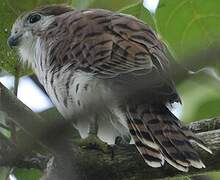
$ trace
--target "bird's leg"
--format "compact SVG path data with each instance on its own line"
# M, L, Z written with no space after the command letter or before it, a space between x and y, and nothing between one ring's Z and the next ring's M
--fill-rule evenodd
M98 127L97 118L94 118L90 123L89 134L87 138L81 140L80 142L80 146L84 148L93 149L95 149L100 150L104 152L108 151L109 147L107 143L104 142L100 139L99 139L97 135L98 131Z
M96 136L97 136L98 132L98 123L96 118L93 118L93 120L91 120L90 125L89 132L89 136L93 135Z

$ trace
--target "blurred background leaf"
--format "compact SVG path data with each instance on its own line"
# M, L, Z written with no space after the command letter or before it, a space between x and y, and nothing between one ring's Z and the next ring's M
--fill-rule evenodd
M220 5L220 0L205 1L207 0L160 0L159 6L156 14L156 18L159 32L163 39L167 41L169 45L173 50L176 57L181 57L194 52L199 49L205 49L209 47L217 41L219 42L220 36L220 13L219 9Z
M192 54L200 52L213 46L220 42L220 13L219 9L220 5L220 1L216 0L209 1L203 0L161 0L155 15L157 29L161 37L168 45L170 50L177 61L188 59L186 58ZM200 73L194 78L183 82L179 84L178 89L183 100L183 119L189 121L216 116L220 116L220 103L219 99L220 95L219 93L220 81L216 81L213 77ZM203 63L194 65L193 69L197 69L206 66L211 66L219 72L219 62L220 58L214 60L210 58L206 60L206 64Z
M116 11L122 8L140 1L141 0L120 0L122 1L116 0L110 0L106 1L100 0L72 0L71 4L74 8L78 9L95 8L99 8L106 9L114 11Z
M38 171L40 170L32 169L17 169L13 172L17 179L18 180L39 180L42 175L42 172Z

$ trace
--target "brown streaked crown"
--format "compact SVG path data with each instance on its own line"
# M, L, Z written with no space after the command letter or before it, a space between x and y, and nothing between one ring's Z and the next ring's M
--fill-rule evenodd
M39 12L39 13L47 16L50 15L56 15L54 16L60 15L64 13L69 12L74 10L71 6L63 5L45 5L47 6L43 6L38 8L33 11L38 12Z

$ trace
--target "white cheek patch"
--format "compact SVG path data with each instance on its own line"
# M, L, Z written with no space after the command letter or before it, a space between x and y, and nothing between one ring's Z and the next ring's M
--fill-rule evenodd
M33 59L34 61L35 50L35 46L36 42L34 41L33 37L30 32L25 32L23 35L21 45L19 47L19 52L21 59L24 63L29 63L27 64L32 65Z
M30 38L31 37L32 37L32 35L30 31L25 31L27 32L23 33L23 38L26 39ZM31 39L32 39L32 38L31 38Z
M53 16L46 16L44 17L43 17L42 21L39 22L39 24L35 24L34 26L27 27L25 28L22 36L21 43L19 46L19 54L21 58L22 61L27 64L32 66L32 68L34 67L35 63L36 60L37 62L37 56L36 58L37 53L39 55L43 52L41 52L43 49L40 42L39 37L35 37L35 35L33 35L31 29L38 30L40 31L45 29L54 21L55 17Z
M31 56L32 55L28 52L30 51L27 51L25 47L20 47L19 49L19 53L23 62L26 63L28 62Z

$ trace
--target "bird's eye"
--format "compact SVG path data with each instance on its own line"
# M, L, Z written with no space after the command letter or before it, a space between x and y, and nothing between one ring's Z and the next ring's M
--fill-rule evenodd
M37 14L33 14L28 17L28 21L31 25L32 24L40 20L41 19L41 15Z

